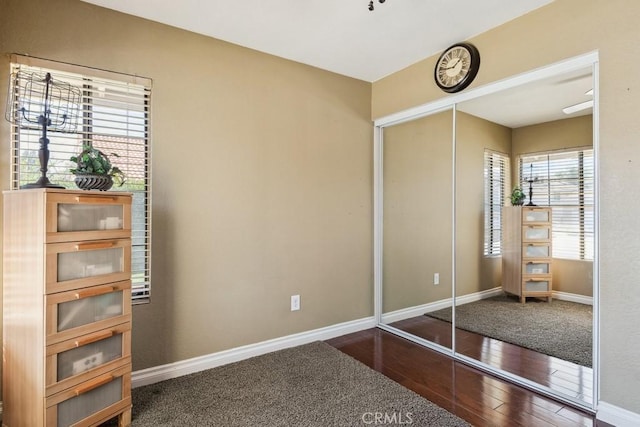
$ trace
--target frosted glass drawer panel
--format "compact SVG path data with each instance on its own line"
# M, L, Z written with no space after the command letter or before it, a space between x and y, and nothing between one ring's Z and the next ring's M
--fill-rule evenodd
M57 354L57 382L98 367L123 356L123 343L122 341L123 333L118 333L114 334L112 330L99 333L106 337ZM83 338L87 340L95 339L93 335Z
M550 216L551 211L548 209L523 209L523 222L538 222L543 223L550 222L551 219Z
M539 274L550 274L550 263L546 262L529 262L524 264L524 274L532 275Z
M103 380L105 381L110 380L105 384L66 400L58 404L57 413L57 426L69 426L83 419L120 401L123 397L123 377L112 378L108 377Z
M98 330L108 328L127 321L131 311L131 285L129 280L106 285L98 286L46 295L46 323L47 345L63 341Z
M100 230L131 230L131 196L127 193L79 192L47 193L47 225L46 230L48 234L63 233L71 233L88 232Z
M106 373L131 362L131 349L130 345L131 331L131 322L126 322L109 328L96 331L47 346L46 375L47 397L70 388L97 376Z
M530 226L526 226L528 227L523 227L523 240L550 240L550 227L546 226L538 227Z
M112 317L123 315L123 291L121 290L100 295L62 303L58 305L57 330L62 331L77 327Z
M57 209L57 232L84 231L114 229L122 229L124 224L124 205L85 204L58 204Z
M131 241L127 239L117 239L115 240L103 240L80 242L56 243L47 245L47 289L48 293L112 282L122 280L130 279L131 271Z
M65 253L58 254L58 259L57 264L58 268L57 281L60 282L77 279L120 272L124 270L124 248L110 248L110 249Z
M550 256L550 246L545 244L546 245L538 245L530 244L524 246L524 256L531 258L542 258Z
M524 287L526 292L546 292L550 290L550 281L530 280L524 280Z
M120 335L116 335L100 341L96 343L90 344L58 354L57 360L58 364L57 374L59 381L64 379L98 367L122 356L122 340Z
M115 415L130 407L131 403L130 387L131 377L131 365L127 364L101 375L89 379L77 385L48 397L46 401L46 426L97 425L104 420L106 416Z

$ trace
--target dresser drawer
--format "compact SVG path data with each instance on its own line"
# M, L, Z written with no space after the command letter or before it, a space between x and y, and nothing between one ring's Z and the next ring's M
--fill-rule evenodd
M522 208L522 224L537 223L551 223L551 210L548 208Z
M522 256L526 258L547 258L551 256L551 247L549 243L527 243L523 245L522 249L523 253Z
M46 198L46 234L48 243L83 240L109 239L129 237L131 229L131 196L92 192L83 194L63 193L47 193Z
M105 420L131 406L130 384L131 380L130 371L131 367L128 365L99 376L69 389L46 398L46 412L47 426L54 426L63 427L67 426L94 425L98 422Z
M131 317L131 281L124 281L105 285L46 295L46 344L49 345L67 340L93 331L110 327L129 321Z
M47 293L57 292L89 286L130 279L131 271L131 241L127 239L116 239L114 240L100 240L79 242L57 243L46 245L46 289Z
M551 238L551 230L550 226L546 225L528 225L522 227L522 240L525 242L538 242L549 241Z
M551 292L551 279L539 279L529 278L523 280L523 288L524 292L528 293L543 292Z
M47 346L46 355L46 395L49 396L85 381L91 378L108 372L118 367L131 363L131 350L130 345L131 323L128 322L117 326L97 331L55 344Z
M534 275L538 276L551 274L551 260L531 260L523 262L522 269L522 275Z

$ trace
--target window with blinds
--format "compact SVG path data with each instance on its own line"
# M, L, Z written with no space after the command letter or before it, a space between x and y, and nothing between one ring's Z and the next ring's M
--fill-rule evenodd
M552 235L553 257L558 258L582 260L593 260L594 248L594 162L593 149L578 149L578 150L522 155L519 160L519 175L523 188L528 188L528 180L533 180L532 186L533 192L532 202L539 206L552 206Z
M510 184L510 164L509 157L505 154L489 150L485 150L484 155L484 256L497 256L501 255L502 222L502 208L506 203L506 198L508 197Z
M33 58L17 56L18 61L11 64L11 86L17 105L25 105L35 100L28 99L31 92L25 89L31 78L43 78L50 72L52 80L69 84L79 89L82 93L76 126L66 126L62 131L48 130L50 155L47 176L51 182L69 188L75 188L74 177L69 170L73 165L69 158L82 150L83 143L89 143L107 154L114 165L118 166L126 175L126 183L121 187L113 186L112 190L133 192L132 214L132 303L148 302L150 297L150 245L151 241L150 164L150 108L151 80L143 78L96 70L61 63L59 70L55 62L40 60L46 67ZM16 190L22 185L36 181L40 176L38 155L41 126L23 120L12 126L11 139L11 187Z

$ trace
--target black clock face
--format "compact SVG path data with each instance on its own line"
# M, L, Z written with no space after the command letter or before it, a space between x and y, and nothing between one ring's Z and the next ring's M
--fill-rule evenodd
M436 84L445 92L452 93L460 91L468 86L473 80L477 74L480 62L480 56L478 50L472 45L468 43L458 43L445 50L437 61L434 73Z

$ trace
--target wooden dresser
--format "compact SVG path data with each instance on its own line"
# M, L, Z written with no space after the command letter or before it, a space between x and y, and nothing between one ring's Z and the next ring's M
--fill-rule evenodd
M4 192L3 249L3 426L95 426L117 415L120 427L131 424L131 194L115 192L93 192L59 189L30 189Z
M546 298L550 303L552 295L552 253L551 208L547 207L527 206L511 206L502 208L502 287L505 292L519 296L521 302L525 303L527 297L537 297Z

